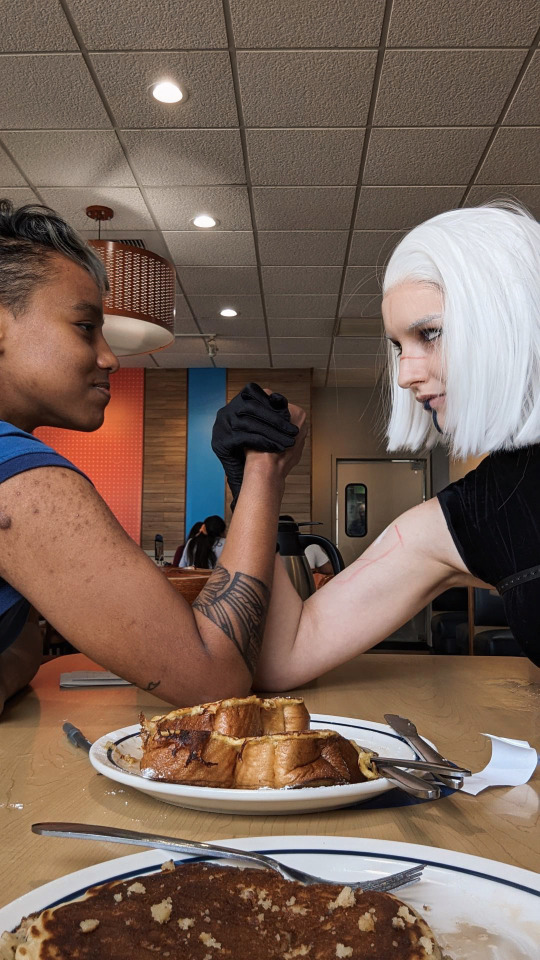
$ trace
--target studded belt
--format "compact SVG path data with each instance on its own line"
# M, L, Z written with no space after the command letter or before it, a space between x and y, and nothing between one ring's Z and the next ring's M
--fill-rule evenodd
M495 585L497 590L501 595L511 588L536 579L540 579L540 565L536 565L536 566L520 571L500 581Z

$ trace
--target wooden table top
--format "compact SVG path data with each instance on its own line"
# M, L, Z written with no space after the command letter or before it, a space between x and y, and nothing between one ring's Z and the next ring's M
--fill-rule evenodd
M473 854L532 869L540 863L540 833L538 826L540 771L525 786L491 788L475 797L458 793L431 803L370 810L352 809L291 816L237 816L201 813L162 803L96 774L84 753L72 746L61 729L63 721L71 720L91 741L110 731L135 723L141 710L151 715L167 711L162 701L132 687L59 690L59 672L98 668L81 654L52 660L41 668L30 688L9 702L0 721L0 906L52 879L101 861L138 852L135 847L88 841L39 837L31 834L30 824L43 820L84 821L201 840L270 835L318 835L363 837L418 843ZM491 751L483 732L525 740L539 749L540 670L523 658L419 656L403 654L365 654L299 690L311 713L324 713L384 722L384 712L397 712L415 721L421 734L434 741L442 753L476 771L486 765Z

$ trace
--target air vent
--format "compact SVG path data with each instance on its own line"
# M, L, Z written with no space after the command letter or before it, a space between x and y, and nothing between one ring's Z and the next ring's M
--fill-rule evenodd
M147 249L144 240L140 239L128 239L114 238L114 242L131 246L137 247L143 249Z

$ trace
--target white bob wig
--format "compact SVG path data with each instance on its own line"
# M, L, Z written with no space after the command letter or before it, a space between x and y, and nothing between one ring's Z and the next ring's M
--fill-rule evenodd
M453 457L460 459L497 450L518 448L540 441L540 224L520 204L509 201L450 211L431 219L411 230L396 247L384 272L383 295L401 283L412 282L434 285L441 291L443 302L441 360L446 382L445 440ZM439 439L430 414L422 409L409 390L398 388L399 358L390 344L391 413L387 431L388 450L429 448Z

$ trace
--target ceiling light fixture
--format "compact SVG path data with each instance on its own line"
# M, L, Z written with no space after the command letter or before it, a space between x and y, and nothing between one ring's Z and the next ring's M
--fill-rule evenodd
M209 215L205 214L198 214L191 222L197 227L203 229L208 229L214 227L220 222Z
M163 103L176 103L184 99L184 94L177 84L167 81L156 83L152 89L152 93L155 99Z
M152 353L170 345L174 341L175 273L173 265L167 260L148 250L122 242L101 239L101 222L113 219L113 209L101 205L93 205L86 208L86 215L99 223L98 238L88 242L103 262L107 273L110 289L103 300L104 318L103 333L112 351L119 357Z
M237 311L231 308L225 308L220 311L220 315L223 317L230 318L238 316L238 315Z

